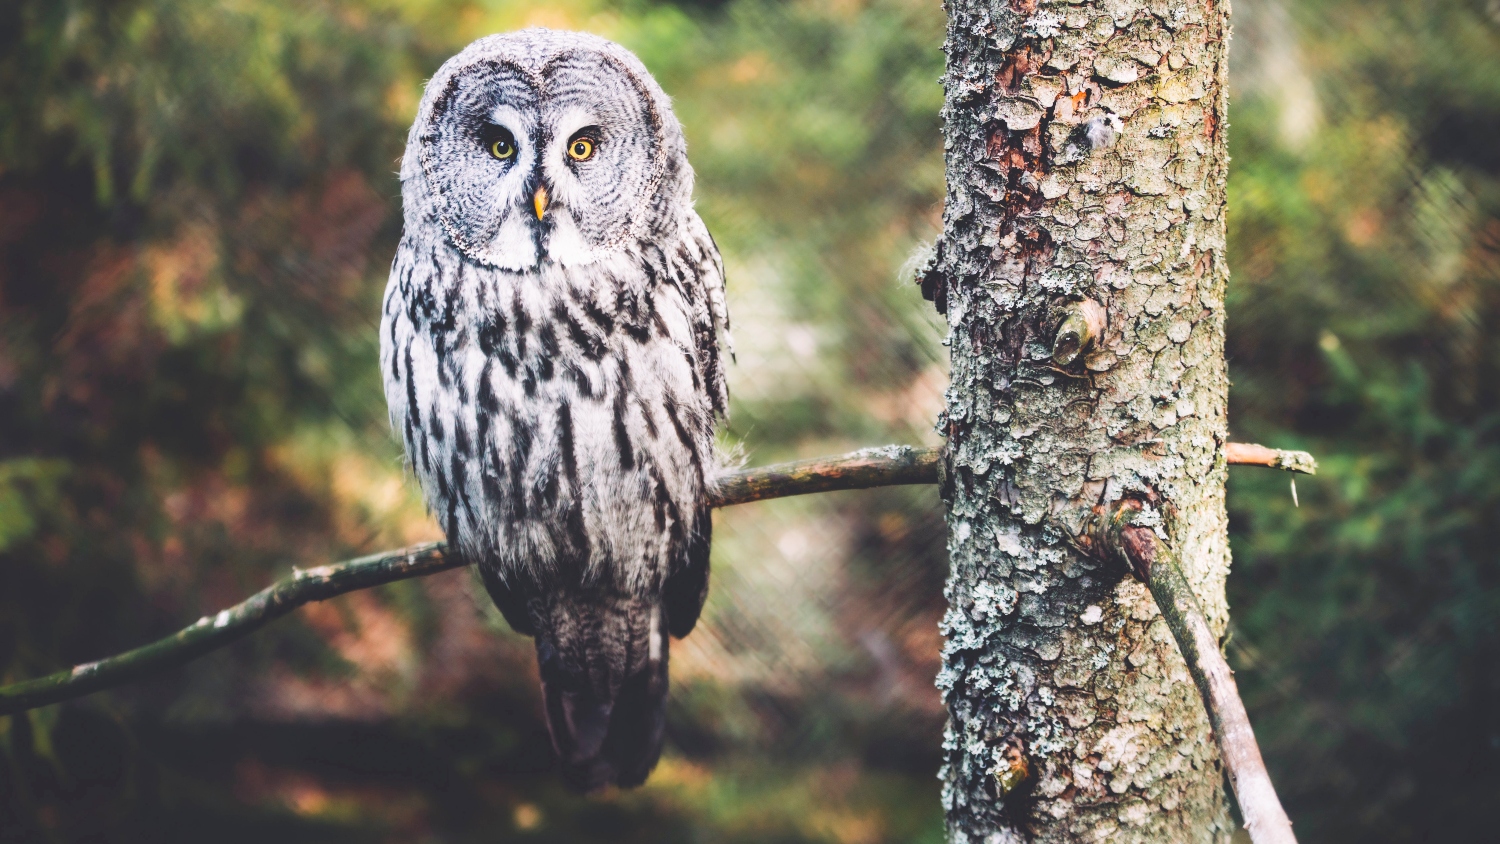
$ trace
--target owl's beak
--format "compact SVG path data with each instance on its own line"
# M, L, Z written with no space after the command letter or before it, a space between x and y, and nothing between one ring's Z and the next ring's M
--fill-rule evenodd
M539 221L543 218L543 214L548 204L548 194L545 186L538 186L534 194L533 200L536 216Z

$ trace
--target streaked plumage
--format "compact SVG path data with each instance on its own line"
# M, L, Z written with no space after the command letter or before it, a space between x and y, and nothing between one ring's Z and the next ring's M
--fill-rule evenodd
M682 637L694 627L706 593L711 522L704 491L714 469L714 425L728 403L718 339L728 329L720 255L691 204L693 177L668 99L640 62L622 47L591 35L535 29L480 39L444 64L429 83L410 134L401 172L405 227L384 299L380 356L392 423L451 544L478 565L492 597L513 628L535 638L549 725L568 782L579 789L641 783L657 760L663 736L669 635Z

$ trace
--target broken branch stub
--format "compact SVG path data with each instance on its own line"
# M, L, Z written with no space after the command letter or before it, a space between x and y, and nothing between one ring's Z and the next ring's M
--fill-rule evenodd
M1068 366L1091 349L1098 338L1102 337L1106 326L1106 311L1099 303L1090 298L1068 304L1064 312L1064 317L1055 336L1052 347L1052 360L1060 366Z

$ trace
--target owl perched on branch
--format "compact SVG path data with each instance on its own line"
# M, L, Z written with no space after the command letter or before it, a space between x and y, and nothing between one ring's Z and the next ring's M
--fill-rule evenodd
M668 98L638 59L620 45L582 33L533 29L480 39L446 62L427 85L401 164L405 227L384 297L380 357L392 423L451 546L476 565L495 603L514 629L535 639L549 728L568 783L579 790L641 784L657 761L663 740L669 639L692 631L707 593L711 520L706 494L714 469L714 429L728 402L718 340L728 329L721 256L691 202L693 174Z

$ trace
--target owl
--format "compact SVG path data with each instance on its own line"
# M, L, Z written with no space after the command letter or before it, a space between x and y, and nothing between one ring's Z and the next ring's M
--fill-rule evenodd
M707 492L715 470L714 431L728 404L719 343L728 336L723 267L716 245L691 204L693 180L682 131L661 88L635 56L617 44L583 33L532 29L480 39L443 64L427 85L401 164L404 229L386 289L380 330L382 375L392 424L451 547L477 567L488 592L511 628L534 638L548 725L566 782L577 790L640 785L655 765L662 746L670 637L685 637L698 619L708 588L711 523Z

